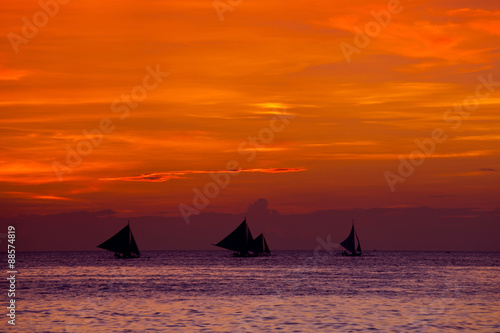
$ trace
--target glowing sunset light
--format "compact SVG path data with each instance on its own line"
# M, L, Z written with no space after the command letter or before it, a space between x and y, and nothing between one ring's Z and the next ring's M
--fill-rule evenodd
M340 5L332 1L276 3L261 0L244 2L222 13L215 10L211 1L178 1L138 3L128 0L122 3L66 2L50 20L26 38L23 17L34 25L33 16L42 9L36 1L6 1L0 31L4 38L0 58L2 156L0 160L0 181L5 215L17 215L19 211L53 213L63 210L113 210L132 215L160 212L180 217L178 205L191 202L194 188L202 189L214 173L220 176L230 168L240 172L205 209L226 212L241 210L258 198L265 197L272 208L284 214L328 209L389 207L398 205L495 209L500 173L478 170L500 170L498 141L500 86L498 47L500 40L500 10L496 1L459 2L448 0L436 2L358 0ZM419 146L414 143L431 137L433 129L441 129L448 138L434 149L408 178L397 172L402 159L408 160ZM405 179L392 192L384 175L388 171ZM347 62L342 42L357 48ZM429 200L429 196L451 194L455 197ZM12 45L12 34L27 39ZM31 193L32 197L9 194L15 192Z
M500 215L500 0L142 0L3 0L0 17L0 244L4 265L3 319L18 332L291 332L356 332L499 331Z

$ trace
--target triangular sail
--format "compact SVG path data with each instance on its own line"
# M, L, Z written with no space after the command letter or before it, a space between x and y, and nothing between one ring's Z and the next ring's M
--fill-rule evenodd
M264 235L262 233L252 242L251 251L255 253L263 253L270 254L269 248L265 239Z
M356 239L358 244L356 250L357 252L361 254L362 252L360 243L359 239L357 235L357 232L356 235Z
M137 245L133 235L131 231L130 232L131 241L130 246L130 253L133 253L137 255L138 256L140 256L140 252Z
M253 242L253 238L245 219L235 230L222 240L219 243L215 244L216 246L234 251L241 253L246 253L250 250L251 243Z
M263 253L264 249L263 236L263 234L261 234L255 238L252 243L251 246L250 250L255 253Z
M264 249L264 253L269 254L270 254L270 251L267 243L265 238L264 237L263 235Z
M97 247L118 253L127 253L131 250L129 248L130 228L128 224L116 234L101 244L97 246Z
M130 254L135 254L140 257L140 252L138 248L137 244L134 238L129 225L127 225L116 234L101 244L97 246L97 247L127 256L130 256Z
M354 224L353 224L349 235L344 241L340 243L346 250L354 254L355 252L356 254L355 247L355 233Z

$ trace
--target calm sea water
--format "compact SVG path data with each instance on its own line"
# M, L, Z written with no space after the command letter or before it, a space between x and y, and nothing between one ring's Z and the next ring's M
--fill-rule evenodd
M353 258L340 256L336 253L305 251L275 251L271 257L253 258L233 258L223 251L144 251L142 259L124 260L112 259L109 252L50 252L18 254L17 327L5 329L20 332L325 332L500 332L500 253L422 252L374 252L364 257Z

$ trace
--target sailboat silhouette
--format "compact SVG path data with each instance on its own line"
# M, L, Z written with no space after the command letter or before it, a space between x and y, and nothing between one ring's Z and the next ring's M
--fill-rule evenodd
M258 237L253 240L251 247L251 251L255 253L266 255L270 255L270 251L264 235L261 233Z
M97 246L97 247L114 252L115 252L115 258L140 258L140 252L136 243L134 237L130 228L130 223L128 222L127 226L126 226L113 236L104 242Z
M342 246L347 250L343 252L342 251L342 255L349 256L360 256L362 253L361 247L358 236L355 230L354 223L354 219L352 222L352 226L351 231L348 237L343 241L339 244Z
M234 251L233 256L242 257L252 257L264 255L270 255L270 251L264 236L262 233L254 240L245 218L243 222L232 232L218 243L213 245L226 249Z

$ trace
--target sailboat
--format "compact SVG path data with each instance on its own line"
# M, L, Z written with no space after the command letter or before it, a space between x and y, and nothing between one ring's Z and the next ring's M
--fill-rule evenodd
M218 243L213 245L226 249L234 251L233 256L240 257L253 257L263 255L270 255L269 248L263 234L260 235L254 240L245 218L243 222L232 232Z
M263 234L261 233L258 237L254 239L251 245L251 248L252 252L257 254L264 255L270 255L270 251L265 238Z
M97 247L114 252L115 254L115 258L140 258L140 252L138 248L131 230L129 222L126 226L113 236L101 244L97 246Z
M353 219L351 231L349 235L345 240L339 244L347 250L342 252L342 255L349 256L360 256L362 253L360 242L354 227L354 221Z

